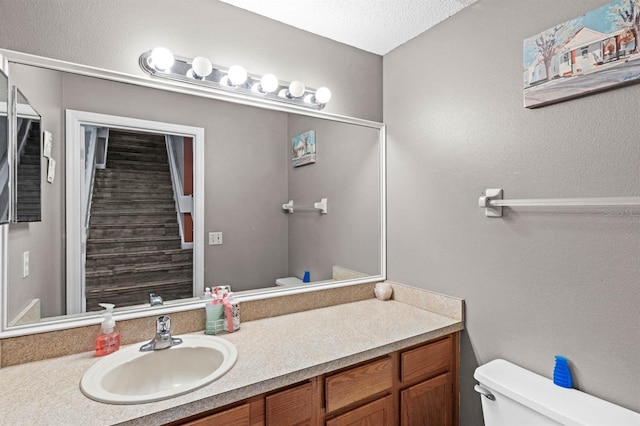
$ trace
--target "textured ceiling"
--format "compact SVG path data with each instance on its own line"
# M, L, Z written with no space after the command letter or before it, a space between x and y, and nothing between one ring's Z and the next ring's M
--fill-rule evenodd
M219 0L226 3L342 43L370 52L383 55L440 22L456 13L477 0Z

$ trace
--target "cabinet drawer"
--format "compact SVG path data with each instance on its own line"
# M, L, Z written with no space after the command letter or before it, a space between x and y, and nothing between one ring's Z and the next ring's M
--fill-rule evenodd
M445 339L401 353L401 381L406 382L418 379L431 377L441 373L451 371L452 367L452 341L450 337Z
M390 356L385 358L362 365L330 376L325 379L325 385L326 411L329 413L391 388L392 384L392 362Z
M217 413L198 420L183 424L185 426L214 426L218 425L235 426L250 426L250 406L248 403L240 406Z
M314 416L313 397L313 387L311 383L305 383L305 384L273 394L266 397L266 426L272 426L311 425Z
M366 425L393 426L393 400L392 396L387 396L348 412L333 419L326 422L326 426L343 426Z

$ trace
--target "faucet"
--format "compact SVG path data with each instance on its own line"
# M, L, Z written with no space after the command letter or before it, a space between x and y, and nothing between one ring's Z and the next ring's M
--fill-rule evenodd
M156 323L156 333L154 338L149 342L140 347L140 352L145 352L166 349L181 344L183 341L179 338L172 338L170 331L170 317L165 315L164 315L157 318Z
M158 306L163 305L163 301L162 297L156 294L157 293L152 293L148 296L150 296L150 306Z

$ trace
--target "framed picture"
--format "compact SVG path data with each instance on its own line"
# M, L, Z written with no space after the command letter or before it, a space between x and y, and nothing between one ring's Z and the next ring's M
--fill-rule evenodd
M524 41L524 107L534 108L625 85L640 82L640 58L638 38L640 34L640 0L615 0L599 8L546 30Z
M297 167L308 164L315 163L316 161L316 139L314 130L311 130L292 137L291 145L292 163L293 167Z

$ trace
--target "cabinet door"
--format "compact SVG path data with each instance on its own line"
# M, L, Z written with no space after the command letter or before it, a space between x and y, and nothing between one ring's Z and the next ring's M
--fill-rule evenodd
M326 426L393 426L393 414L392 410L393 400L392 396L387 396L353 410L326 422Z
M266 426L298 426L315 424L315 412L313 402L313 387L312 383L305 383L305 384L270 395L266 397Z
M451 372L417 384L406 389L401 392L401 426L452 426L453 422L452 416L453 398L453 386Z
M222 425L229 426L250 426L250 406L248 403L243 405L214 414L185 424L185 426L218 426Z

